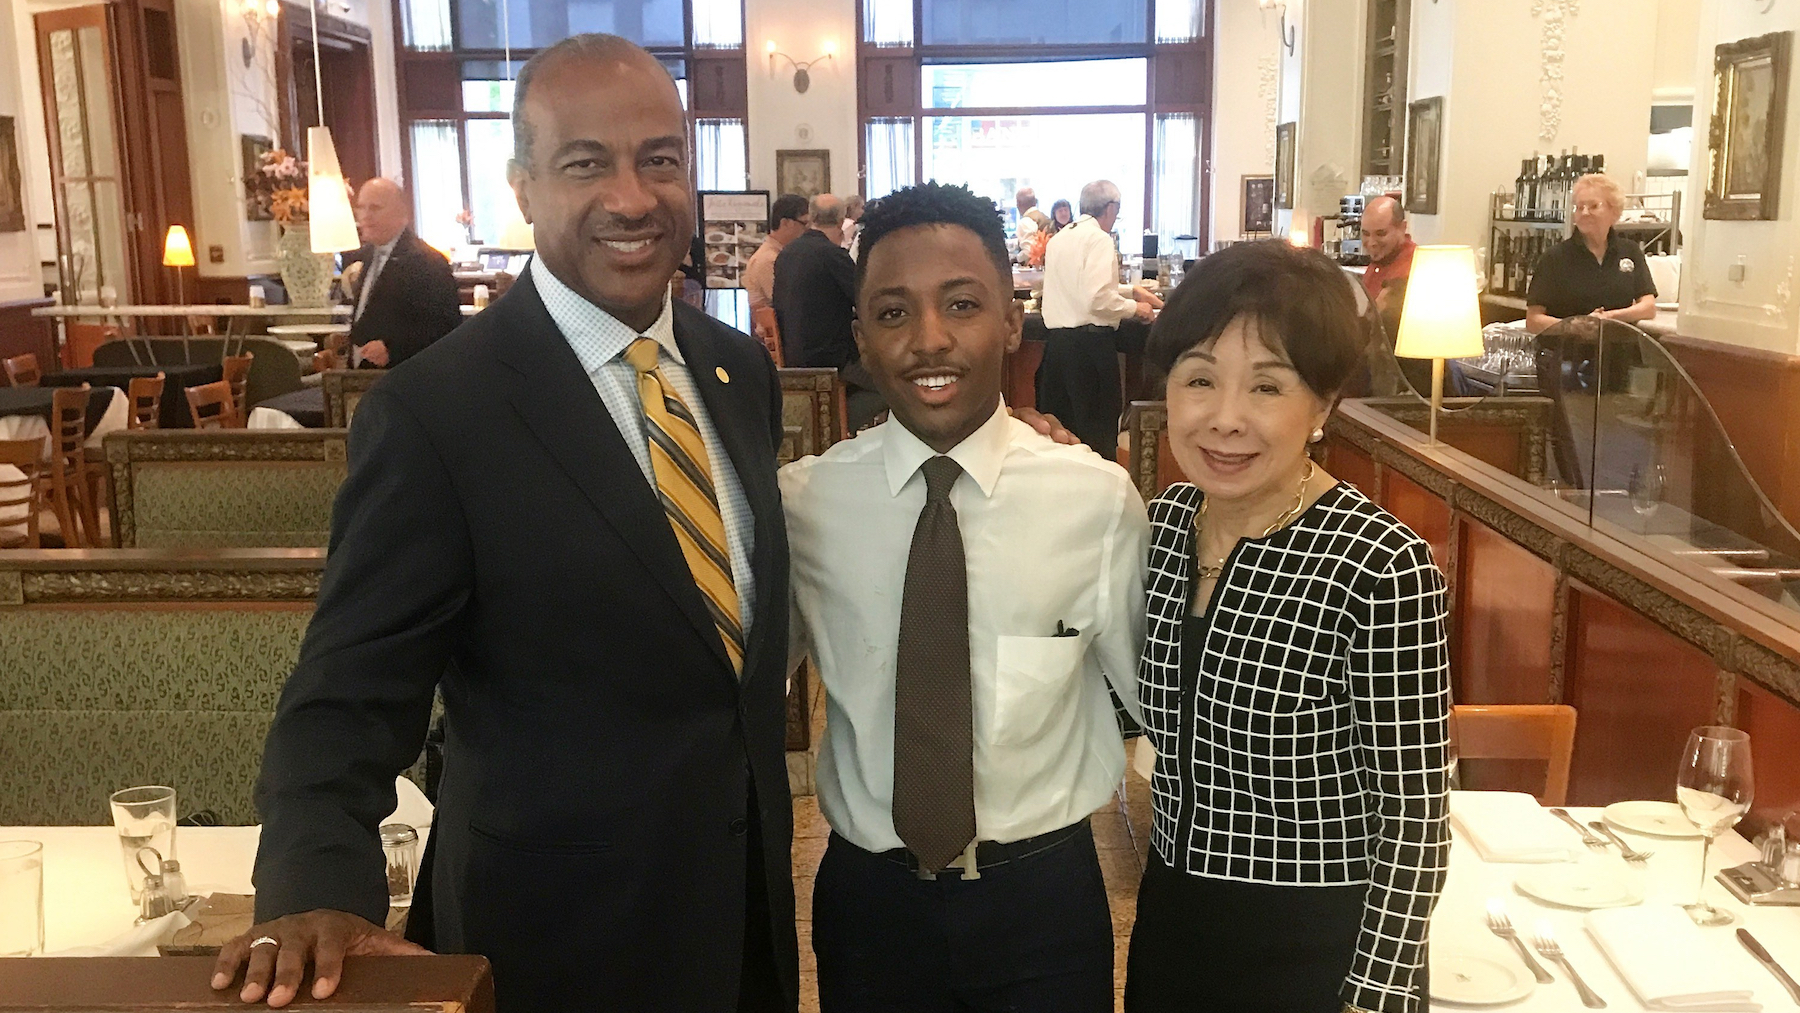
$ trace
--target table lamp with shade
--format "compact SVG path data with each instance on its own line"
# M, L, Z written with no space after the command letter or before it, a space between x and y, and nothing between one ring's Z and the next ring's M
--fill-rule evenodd
M177 284L177 305L185 305L181 269L195 266L196 262L190 238L184 226L177 224L169 225L166 235L162 261L163 266L174 268Z
M1474 253L1471 247L1456 245L1423 245L1416 248L1408 276L1404 304L1394 350L1395 356L1432 360L1432 385L1430 401L1429 446L1438 444L1437 432L1446 359L1478 356L1485 352L1481 326Z

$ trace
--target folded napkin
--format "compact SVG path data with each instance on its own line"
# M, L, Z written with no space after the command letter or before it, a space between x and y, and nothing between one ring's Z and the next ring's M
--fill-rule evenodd
M1584 918L1590 935L1648 1011L1758 1011L1762 1009L1747 984L1753 981L1754 966L1745 966L1746 955L1735 952L1736 943L1732 933L1698 928L1679 906L1614 908L1590 913Z
M46 955L58 957L125 957L158 956L158 946L169 942L176 932L188 925L190 920L186 914L180 911L175 912L142 924L103 944L71 948Z
M396 778L397 807L383 823L401 823L421 830L431 825L434 814L434 807L413 781L404 776Z
M1540 863L1574 861L1580 857L1582 844L1571 828L1554 817L1529 794L1513 792L1452 791L1449 796L1452 822L1470 839L1485 862Z

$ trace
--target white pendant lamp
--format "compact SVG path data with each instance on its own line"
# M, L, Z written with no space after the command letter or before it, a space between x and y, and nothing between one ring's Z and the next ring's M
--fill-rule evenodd
M348 190L328 127L324 126L322 75L317 18L318 0L308 0L311 20L318 126L308 127L308 206L312 253L337 253L359 249L361 244L350 203Z

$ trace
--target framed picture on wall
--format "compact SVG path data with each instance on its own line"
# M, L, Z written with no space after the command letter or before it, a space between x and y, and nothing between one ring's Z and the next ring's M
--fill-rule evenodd
M1242 179L1241 234L1246 236L1273 233L1273 214L1275 203L1275 177L1271 175L1244 175Z
M274 145L270 137L244 134L240 136L242 170L245 187L245 216L247 221L268 221L274 218L268 195L255 193L248 183L260 170L262 156L273 149Z
M1296 154L1296 137L1297 123L1291 122L1276 125L1276 162L1274 176L1274 208L1289 210L1293 209Z
M1404 198L1405 210L1410 213L1438 214L1443 111L1442 95L1408 103Z
M14 117L0 117L0 232L8 233L25 231L26 225L22 194L21 177Z
M776 153L777 194L795 194L809 198L830 192L830 151L823 149L778 149Z
M1778 216L1792 33L1784 31L1715 47L1715 105L1709 132L1709 171L1702 217L1717 220L1775 220Z

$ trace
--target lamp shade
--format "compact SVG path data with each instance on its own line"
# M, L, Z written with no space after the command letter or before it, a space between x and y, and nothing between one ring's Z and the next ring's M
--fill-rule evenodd
M194 267L196 263L190 238L184 226L177 224L169 226L165 240L162 264L169 267Z
M1408 276L1404 305L1396 341L1395 356L1422 359L1449 359L1481 355L1485 350L1482 338L1474 252L1469 246L1429 245L1417 246Z
M349 199L349 192L341 171L328 127L308 127L309 192L308 201L312 253L332 253L357 250L361 245Z

